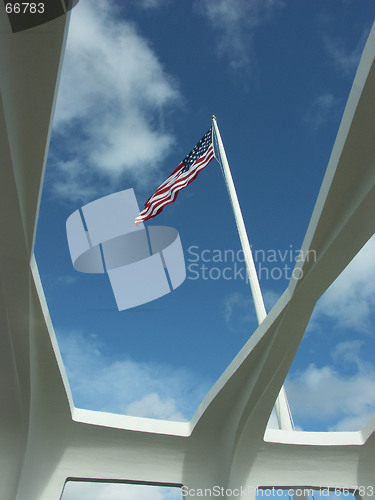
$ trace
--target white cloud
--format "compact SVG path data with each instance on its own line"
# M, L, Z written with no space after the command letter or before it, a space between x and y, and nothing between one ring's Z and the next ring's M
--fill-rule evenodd
M317 129L326 122L334 115L338 105L338 101L332 94L327 92L316 97L312 103L311 107L305 115L304 118L305 121L311 124L314 129Z
M370 28L365 28L356 46L350 50L345 47L344 39L327 35L323 36L324 45L327 53L337 69L344 74L350 76L354 75L354 73L358 65L364 46L369 34Z
M220 56L224 55L229 57L231 67L235 69L247 67L252 70L255 63L253 44L253 39L256 28L265 23L276 9L283 6L284 2L280 0L204 0L199 2L198 9L205 14L211 24L220 34L217 48Z
M77 160L63 161L55 161L55 171L53 185L53 191L56 196L62 199L69 199L74 202L83 200L87 200L93 197L97 193L97 189L92 182L92 178L88 172L86 164Z
M253 318L255 314L253 306L251 300L251 296L250 291L247 297L243 294L239 292L233 292L225 297L223 304L223 311L225 322L229 325L235 320L236 320L242 323L250 322Z
M309 330L325 319L329 318L334 321L337 328L351 329L357 332L367 333L373 330L371 319L371 315L375 305L375 237L372 237L336 280L323 295L318 302L311 319L312 324Z
M72 482L66 484L62 500L151 500L177 500L182 498L181 491L179 488L171 488L152 486L138 485L118 484Z
M299 372L287 377L286 388L293 415L296 421L306 422L310 425L326 425L328 430L337 431L359 430L375 413L375 367L360 358L360 342L355 340L340 343L332 350L332 357L336 365L342 368L343 364L352 363L356 366L354 372L348 376L343 374L334 365L318 367L314 364L310 364L305 371Z
M59 286L70 286L76 283L78 279L77 278L76 276L67 275L63 275L55 278L55 280Z
M351 340L343 340L332 349L331 354L333 364L319 367L311 363L305 371L288 374L286 386L293 413L297 419L327 425L330 430L359 430L375 412L375 366L363 360L360 351L365 348L373 335L373 314L375 303L375 237L372 237L320 299L315 308L308 327L308 335L324 332L325 336L339 333L351 335Z
M331 354L332 358L335 363L351 363L357 366L360 371L362 363L360 355L360 351L362 346L363 346L364 342L359 340L351 340L349 341L343 341L336 345Z
M152 9L159 8L170 3L171 0L133 0L134 4L141 8L146 9Z
M280 297L280 294L271 290L265 290L263 296L265 307L267 312L269 312Z
M209 383L200 380L193 374L187 370L166 364L138 362L128 357L122 358L110 359L103 354L100 344L94 336L85 336L79 332L57 331L59 344L76 406L81 408L154 418L183 421L190 419L209 388Z
M362 429L365 424L374 416L375 412L375 408L373 406L367 409L363 409L361 413L357 415L352 415L345 418L340 419L338 423L330 427L329 431L337 432L354 431Z
M146 185L156 170L159 163L169 152L175 138L163 131L163 121L166 112L181 101L175 81L164 70L160 62L146 41L130 22L116 18L116 7L110 0L97 1L89 0L81 3L73 8L56 110L52 148L52 160L58 173L53 182L55 194L62 197L86 200L96 192L98 183L110 185L118 181L124 172L130 174L134 183Z
M162 400L158 393L148 393L139 400L131 403L125 408L125 413L133 416L172 420L177 421L182 421L186 420L182 414L176 411L176 405L174 399L167 397Z
M232 292L225 297L223 301L223 312L225 321L227 325L231 326L234 322L242 324L250 323L256 319L256 317L253 300L250 288L250 286L247 294L236 292ZM270 290L265 290L263 297L264 303L267 311L270 311L279 298L279 294Z

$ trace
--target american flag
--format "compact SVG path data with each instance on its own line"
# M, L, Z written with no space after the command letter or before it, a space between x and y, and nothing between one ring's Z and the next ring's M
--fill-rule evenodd
M193 149L185 158L165 181L160 185L156 191L145 203L145 207L135 219L135 225L152 218L159 214L167 204L174 202L179 191L184 188L194 180L202 169L205 168L214 157L213 139L212 136L213 132L212 126Z

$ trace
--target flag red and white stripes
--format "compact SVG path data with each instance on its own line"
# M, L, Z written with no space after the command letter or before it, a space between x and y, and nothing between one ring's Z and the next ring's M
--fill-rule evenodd
M152 218L159 214L167 204L174 202L179 191L184 188L196 178L201 170L207 166L210 161L214 158L213 135L212 126L194 148L163 183L158 188L154 194L145 202L145 207L135 219L136 225L144 221Z

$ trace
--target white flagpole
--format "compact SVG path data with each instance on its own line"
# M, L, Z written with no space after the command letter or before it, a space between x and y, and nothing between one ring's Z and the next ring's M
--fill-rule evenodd
M258 324L261 324L267 315L258 279L246 230L241 211L236 192L225 151L217 124L216 118L213 114L213 124L222 163L225 181L227 186L234 214L243 251L249 280L255 308ZM292 430L293 426L288 403L284 387L283 385L278 396L275 406L278 420L279 428L283 430Z

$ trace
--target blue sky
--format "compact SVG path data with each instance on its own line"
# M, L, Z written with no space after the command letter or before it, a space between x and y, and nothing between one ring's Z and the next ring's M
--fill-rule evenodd
M245 279L238 235L220 167L214 160L150 225L169 225L179 230L187 266L187 279L177 290L155 301L130 310L118 312L107 276L80 274L72 268L64 225L69 215L88 202L123 189L134 188L140 207L210 127L212 113L217 117L253 250L268 311L285 289L314 206L362 50L375 16L374 1L205 0L186 2L174 0L82 1L73 9L42 196L35 252L50 311L77 407L174 420L189 420L204 396L257 327L249 286ZM305 430L358 430L375 412L374 320L375 288L374 241L370 241L351 265L319 301L286 381L286 388L296 427ZM86 497L92 499L116 498L97 489Z

